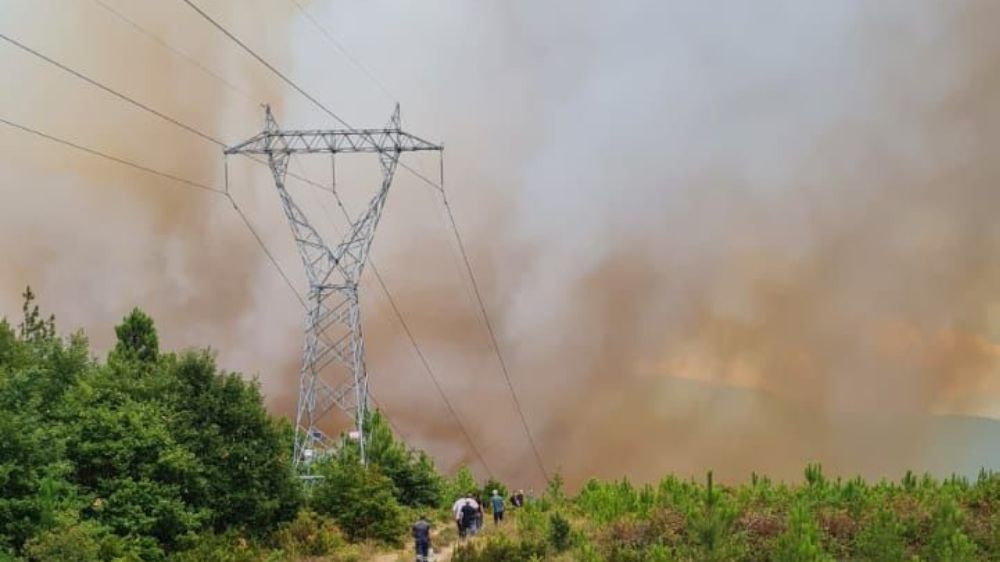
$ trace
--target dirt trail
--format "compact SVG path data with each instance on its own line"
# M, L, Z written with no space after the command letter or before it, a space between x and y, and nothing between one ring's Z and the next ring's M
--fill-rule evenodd
M381 554L370 560L370 562L397 562L401 560L411 560L415 559L412 550L408 549L395 552ZM455 545L447 545L439 551L435 551L435 555L432 559L432 562L447 562L451 560L451 556Z
M412 549L412 545L398 551L380 554L369 560L369 562L388 562L411 561L416 559ZM450 561L456 543L451 543L440 547L434 546L434 555L431 559L431 562L446 562ZM432 541L436 538L432 536Z

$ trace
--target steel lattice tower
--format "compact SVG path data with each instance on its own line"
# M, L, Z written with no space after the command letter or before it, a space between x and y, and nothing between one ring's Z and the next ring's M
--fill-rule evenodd
M267 106L264 130L253 138L225 150L226 155L241 154L266 156L278 194L304 265L309 285L304 346L299 378L293 458L295 466L307 465L310 459L334 444L319 427L319 422L337 406L354 420L362 461L366 458L364 424L368 406L367 378L358 287L401 153L420 151L441 151L442 147L400 130L399 104L383 129L305 130L281 130ZM305 154L329 154L333 157L345 153L372 153L378 155L382 176L381 183L365 209L356 217L351 217L347 234L333 247L328 246L286 188L285 181L291 156Z

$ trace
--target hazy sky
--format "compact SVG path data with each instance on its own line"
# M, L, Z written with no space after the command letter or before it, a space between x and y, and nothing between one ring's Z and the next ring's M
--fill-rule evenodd
M526 412L550 468L561 467L574 482L592 473L650 478L667 470L691 473L714 467L733 478L755 469L789 478L814 459L847 473L894 474L911 467L945 472L984 462L973 439L941 455L940 443L966 439L942 430L928 413L1000 417L1000 159L1000 38L993 29L1000 7L989 0L952 2L459 1L414 2L298 0L366 70L324 39L290 0L200 0L199 5L355 126L380 126L399 100L406 130L446 145L447 186ZM30 282L64 329L86 328L97 351L108 348L116 320L137 304L155 315L166 347L212 345L224 367L258 376L276 411L287 411L293 401L303 313L226 200L0 128L0 314L17 315L22 287ZM231 144L259 131L266 100L286 127L330 127L336 125L242 52L178 0L100 0L225 79L228 86L129 26L93 0L0 0L0 32ZM375 246L375 260L450 395L496 472L537 480L435 193L405 172L398 174ZM0 66L5 74L0 116L175 174L220 187L224 176L220 149L0 42ZM372 385L389 414L416 444L430 448L445 467L472 460L377 287L368 278L364 303ZM267 171L246 162L231 162L231 189L300 291L304 277ZM375 161L337 162L341 190L355 207L376 178ZM329 197L295 184L292 191L331 241L339 216ZM328 179L328 159L295 164L316 179ZM409 161L425 174L437 174L437 160L423 155Z

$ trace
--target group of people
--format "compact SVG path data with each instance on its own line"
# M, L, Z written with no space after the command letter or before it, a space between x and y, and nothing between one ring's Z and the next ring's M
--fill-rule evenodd
M483 526L484 511L483 502L478 500L470 493L456 500L451 508L458 530L460 538L464 539L477 533ZM412 528L417 559L420 562L429 561L431 526L426 517L422 515ZM488 501L493 515L494 525L498 525L503 522L506 502L496 489ZM509 501L511 506L518 508L525 506L525 495L522 489L510 496Z
M475 535L483 526L484 513L483 502L477 499L470 493L454 502L452 509L460 537L465 538L471 535ZM493 490L489 502L493 517L494 525L498 525L503 521L506 504L505 499L499 494L498 490ZM523 489L510 496L510 504L516 508L524 506L525 498Z

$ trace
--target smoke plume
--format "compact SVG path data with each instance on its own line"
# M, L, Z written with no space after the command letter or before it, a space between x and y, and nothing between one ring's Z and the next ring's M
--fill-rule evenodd
M946 473L1000 460L979 454L968 432L950 429L942 415L1000 417L1000 159L1000 39L991 26L1000 9L992 2L764 2L446 2L433 5L315 1L307 6L389 89L386 97L291 8L266 2L204 2L211 11L356 126L382 124L398 95L406 130L446 143L447 188L516 389L549 470L560 468L572 484L592 475L649 479L671 470L688 476L712 468L730 480L758 471L793 479L807 461L821 461L838 473L893 476L909 468ZM30 282L65 327L107 327L136 304L152 312L167 346L212 344L224 366L258 376L276 412L291 412L300 346L301 309L224 199L175 186L4 130L2 184L0 309L14 315L19 291ZM333 126L188 11L153 3L112 3L257 97L246 100L88 3L58 11L55 2L13 2L0 28L34 46L232 143L260 130L259 101L270 101L289 127ZM435 192L400 170L374 247L374 260L446 391L496 474L526 487L541 483ZM4 92L9 117L193 179L222 185L221 151L5 47L0 63L21 78ZM483 473L430 383L378 286L369 274L363 302L373 390L394 423L417 445L428 447L446 468L465 461ZM301 292L305 282L266 171L249 162L233 162L229 171L234 194ZM338 163L338 186L356 210L375 179L375 162ZM329 196L295 184L293 192L331 241L342 223ZM329 161L303 162L300 172L328 179ZM433 176L437 161L419 156L410 164ZM98 349L107 347L112 333L91 331Z

